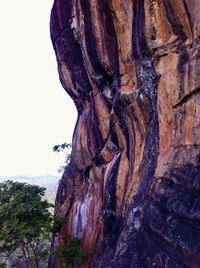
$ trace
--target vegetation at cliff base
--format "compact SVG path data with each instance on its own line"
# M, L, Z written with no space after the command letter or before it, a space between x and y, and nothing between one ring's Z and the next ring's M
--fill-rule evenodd
M59 237L59 233L62 226L67 223L66 217L61 217L58 215L53 216L49 209L53 207L53 205L44 199L46 188L35 185L32 185L20 182L6 181L1 183L0 184L0 268L46 268L48 263L48 259L50 255L50 243L52 235ZM79 239L68 237L61 239L63 243L62 243L56 247L54 254L61 268L68 267L68 265L76 263L78 264L87 259L88 255L87 253L81 250L81 242Z
M65 217L61 217L56 215L53 217L53 223L51 229L52 234L54 235L58 234L62 226L63 225L67 223L67 219Z
M48 209L53 206L46 200L42 200L45 193L45 188L35 185L31 185L24 183L9 181L0 183L0 259L2 267L6 261L7 266L4 267L25 267L29 268L38 267L47 267L45 262L49 253L50 230L52 222L52 216Z
M88 253L82 250L81 249L81 241L78 239L67 236L66 236L64 237L63 238L63 243L56 248L55 253L56 258L61 268L66 268L70 266L68 265L79 264L83 262L88 259L89 255Z

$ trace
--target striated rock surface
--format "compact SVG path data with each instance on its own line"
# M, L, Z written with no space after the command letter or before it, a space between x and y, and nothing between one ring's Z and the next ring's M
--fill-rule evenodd
M91 259L80 267L105 268L155 268L200 268L200 92L200 0L55 0L51 16L51 35L57 58L59 75L63 87L75 102L78 112L78 118L73 137L73 165L65 171L59 186L56 202L56 214L68 217L68 223L60 229L60 236L68 234L82 239L82 248L91 252ZM60 237L54 237L54 246L58 243Z

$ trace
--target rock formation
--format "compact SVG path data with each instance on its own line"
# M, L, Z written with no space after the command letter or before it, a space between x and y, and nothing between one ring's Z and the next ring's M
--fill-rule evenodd
M73 138L73 165L65 171L59 186L56 202L56 214L68 217L68 223L60 229L60 236L67 234L80 238L82 242L82 248L91 252L91 259L80 267L105 268L163 268L200 268L200 92L200 0L55 0L51 16L51 36L57 59L60 80L64 88L74 101L78 111L78 117ZM59 241L58 237L54 239L54 245Z

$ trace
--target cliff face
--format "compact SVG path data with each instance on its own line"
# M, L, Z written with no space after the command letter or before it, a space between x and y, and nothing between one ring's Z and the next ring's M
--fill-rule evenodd
M73 167L66 169L58 189L56 204L56 213L68 217L68 224L61 229L60 235L67 234L81 238L83 247L92 253L91 259L84 267L102 268L107 267L127 268L162 267L173 268L200 267L200 94L200 0L55 0L51 17L51 35L58 62L58 69L62 85L75 102L78 112L78 118L73 137Z

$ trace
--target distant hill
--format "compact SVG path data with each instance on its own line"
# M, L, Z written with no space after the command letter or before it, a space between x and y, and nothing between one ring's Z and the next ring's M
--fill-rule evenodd
M60 178L59 176L48 175L36 176L32 176L18 175L16 176L0 176L0 180L1 182L6 180L10 180L24 182L32 184L36 184L42 186L49 185L53 185L58 184L58 182Z
M0 182L2 182L8 180L17 181L30 184L38 185L41 187L45 187L46 189L46 197L49 202L53 203L55 202L55 198L60 178L59 176L48 175L36 176L30 176L20 175L18 176L0 176Z

